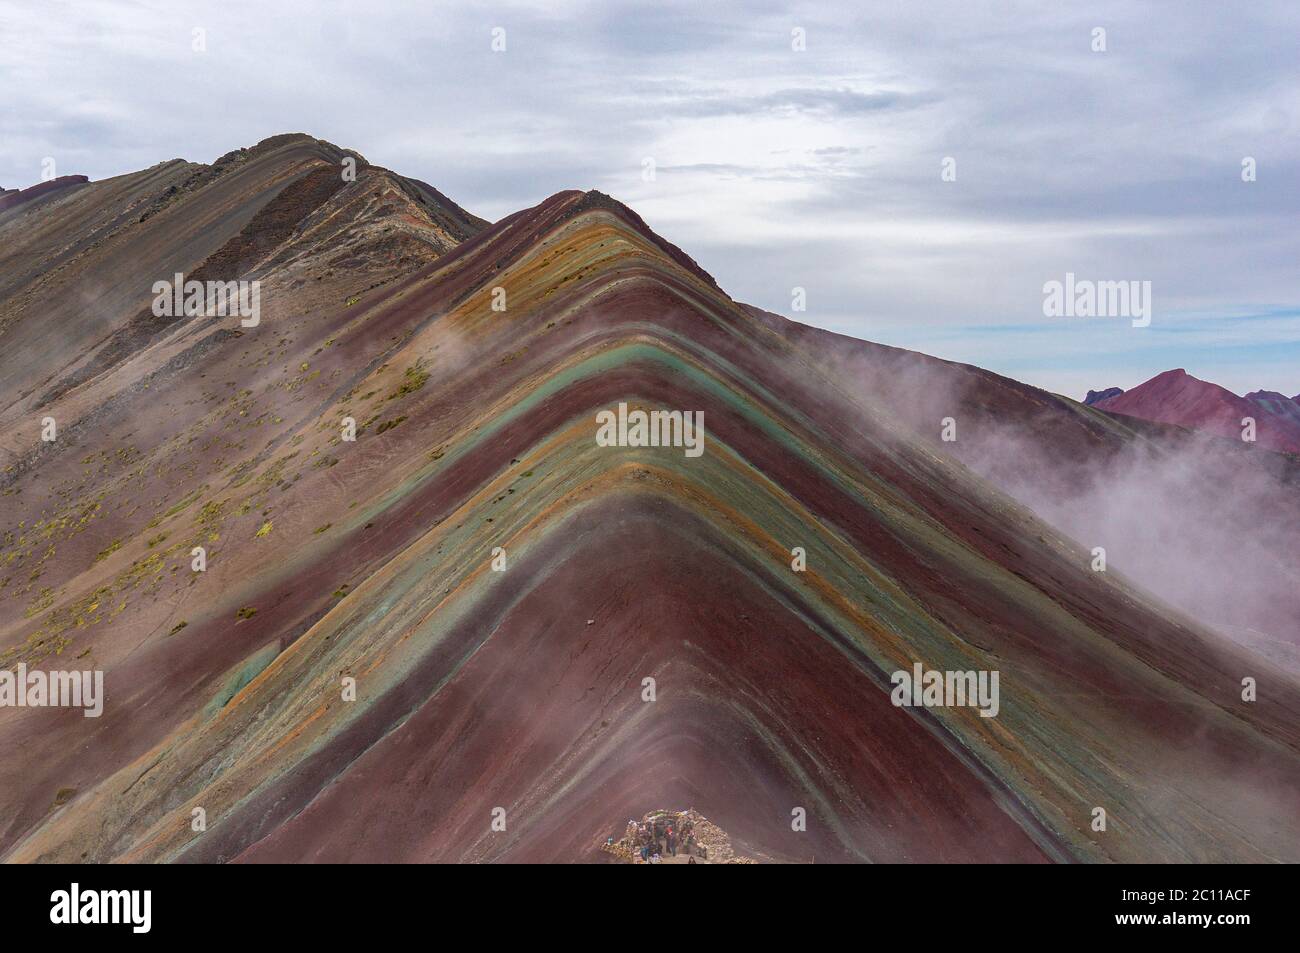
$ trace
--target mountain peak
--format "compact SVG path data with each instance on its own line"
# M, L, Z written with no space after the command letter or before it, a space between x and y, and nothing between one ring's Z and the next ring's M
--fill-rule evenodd
M1159 373L1142 384L1122 394L1100 400L1095 406L1099 409L1153 421L1181 426L1236 440L1241 440L1243 418L1255 418L1258 424L1257 443L1266 449L1300 453L1300 413L1294 414L1282 404L1275 406L1271 397L1263 397L1264 392L1255 392L1254 399L1243 398L1217 384L1199 379L1181 367Z
M1259 400L1284 401L1292 399L1277 391L1257 390L1246 394L1244 399L1251 400Z
M1124 393L1123 389L1118 387L1113 386L1100 390L1089 390L1083 402L1086 405L1091 406L1096 404L1103 400L1118 396Z

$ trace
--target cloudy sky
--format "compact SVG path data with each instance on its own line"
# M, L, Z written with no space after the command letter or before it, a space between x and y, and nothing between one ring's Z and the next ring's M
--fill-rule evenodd
M657 231L686 250L734 297L832 330L976 364L1077 397L1090 387L1129 386L1175 366L1243 393L1258 388L1300 393L1300 5L1291 0L1230 3L971 0L785 3L461 2L41 2L0 0L0 185L11 188L38 182L44 157L55 157L58 173L104 178L179 157L202 162L279 132L304 131L360 152L373 162L424 179L484 218L495 219L565 188L598 188L632 204ZM1068 272L1082 279L1151 281L1154 318L1144 329L1123 318L1044 318L1043 284ZM795 287L806 289L807 311L791 311ZM1241 180L1245 157L1255 159L1257 181ZM946 156L955 160L955 182L940 176ZM504 29L505 51L492 51L495 28ZM1105 29L1105 52L1093 51L1097 27Z

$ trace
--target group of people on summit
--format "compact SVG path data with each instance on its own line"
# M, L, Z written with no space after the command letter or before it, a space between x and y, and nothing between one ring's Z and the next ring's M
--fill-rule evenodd
M696 863L696 856L703 857L707 854L705 847L697 842L691 820L687 818L679 820L670 815L658 815L643 821L629 820L625 838L643 863L661 863L664 856L677 856L679 851L689 856L688 863Z

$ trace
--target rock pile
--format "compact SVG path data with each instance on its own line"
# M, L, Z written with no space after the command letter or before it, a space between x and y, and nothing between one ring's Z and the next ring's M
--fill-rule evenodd
M657 810L649 812L639 821L631 818L622 837L609 839L601 848L623 863L643 864L642 847L646 845L651 853L658 851L665 862L688 863L693 856L696 863L725 864L756 864L754 859L736 855L728 834L692 808L684 811ZM671 829L677 841L677 852L675 856L670 854L667 848L667 833Z

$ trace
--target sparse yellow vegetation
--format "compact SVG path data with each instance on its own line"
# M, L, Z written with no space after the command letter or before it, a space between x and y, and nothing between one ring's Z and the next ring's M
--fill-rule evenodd
M117 539L112 542L103 550L98 553L96 557L95 562L101 561L107 558L122 547L123 540Z
M406 396L423 388L429 379L429 374L418 363L405 369L402 382L394 392L387 399L396 399Z

